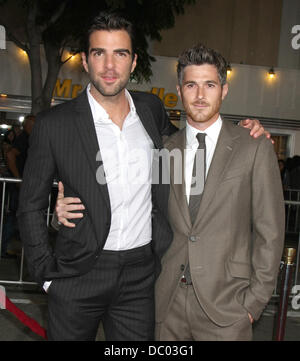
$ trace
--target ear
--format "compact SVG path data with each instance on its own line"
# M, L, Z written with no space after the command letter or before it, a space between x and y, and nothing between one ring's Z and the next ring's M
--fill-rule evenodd
M225 83L223 87L222 88L222 100L224 100L227 95L228 91L228 83Z
M82 64L86 72L89 73L89 69L87 60L86 55L84 52L81 52L81 54Z
M131 74L133 72L137 64L137 57L138 57L136 53L134 56L134 57L131 68Z

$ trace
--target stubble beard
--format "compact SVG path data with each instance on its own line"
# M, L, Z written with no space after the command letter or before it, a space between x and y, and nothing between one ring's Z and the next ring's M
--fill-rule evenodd
M186 114L189 119L193 122L198 123L203 123L208 122L218 115L220 110L221 104L221 100L216 104L212 105L206 102L207 108L203 108L203 110L198 110L187 104L183 104L185 109L186 109Z
M109 88L102 85L101 85L100 81L93 80L91 81L96 90L103 96L106 97L112 97L117 95L121 93L125 88L128 82L129 78L126 80L120 81L119 83L114 85L112 88L113 89L106 89Z

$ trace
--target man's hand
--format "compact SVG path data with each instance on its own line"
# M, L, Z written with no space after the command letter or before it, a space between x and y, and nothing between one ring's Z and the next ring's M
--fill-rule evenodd
M271 138L271 134L267 131L264 128L257 119L244 119L239 122L239 125L244 127L245 128L250 129L250 135L254 137L254 138L258 138L260 136L264 134L266 137L267 138L271 140L272 144L274 144L274 142Z
M62 182L59 182L58 187L58 194L55 209L57 216L59 222L65 226L74 228L76 226L75 224L68 221L68 219L82 218L84 214L80 213L74 213L73 211L81 210L85 209L84 205L82 204L80 199L78 198L68 197L64 198L64 187Z

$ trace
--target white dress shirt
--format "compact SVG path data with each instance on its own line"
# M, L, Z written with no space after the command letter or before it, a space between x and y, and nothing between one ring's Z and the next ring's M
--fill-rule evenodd
M138 115L129 92L125 90L130 107L130 111L124 121L122 131L109 117L109 116L102 106L94 99L89 90L90 86L87 89L88 98L93 117L107 183L110 200L111 210L111 225L109 234L104 247L105 250L126 250L142 246L148 244L151 240L152 233L151 214L152 210L151 193L152 165L152 150L154 146L152 141L144 128Z
M206 178L208 173L209 169L214 153L217 142L222 125L222 120L220 115L217 120L210 126L204 131L200 131L187 123L186 128L186 139L185 162L185 182L187 202L189 203L190 191L192 178L192 174L195 154L199 145L196 135L199 133L206 133L205 141L206 147Z

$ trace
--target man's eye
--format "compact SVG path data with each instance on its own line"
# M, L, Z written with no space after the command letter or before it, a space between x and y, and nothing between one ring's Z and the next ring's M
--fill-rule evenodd
M94 56L100 56L104 53L101 51L96 51L94 54Z
M209 83L207 84L209 88L214 88L215 86L215 84L211 83Z

